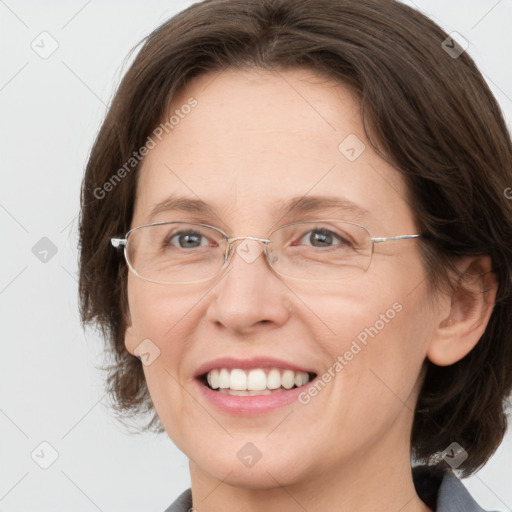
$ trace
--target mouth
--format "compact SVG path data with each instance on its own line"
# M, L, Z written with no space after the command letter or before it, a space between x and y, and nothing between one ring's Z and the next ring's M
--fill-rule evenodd
M305 386L315 379L317 374L312 372L298 371L280 368L254 368L250 369L234 368L221 368L213 368L209 371L198 376L199 382L204 386L218 393L235 396L253 396L270 395L285 392Z

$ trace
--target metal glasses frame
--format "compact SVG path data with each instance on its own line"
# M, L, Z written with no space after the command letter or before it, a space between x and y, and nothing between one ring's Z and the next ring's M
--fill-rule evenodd
M308 281L328 281L326 280L316 280L304 278L297 278L282 274L273 267L268 251L268 245L272 240L249 236L230 237L222 230L218 227L202 223L178 221L172 221L170 222L160 222L138 226L128 231L124 238L111 238L111 243L114 248L124 247L123 253L126 261L131 271L140 278L146 281L158 284L193 284L208 281L220 275L230 263L233 252L234 243L241 240L251 240L265 244L264 251L267 261L274 272L283 277L290 279ZM151 280L140 275L131 265L126 253L126 249L130 234L139 229L152 226L167 225L169 224L186 224L199 226L213 229L222 234L226 242L226 249L224 263L217 273L207 278L195 281L179 282L166 282ZM341 219L315 219L290 223L280 226L272 231L268 236L270 237L274 232L286 227L299 224L323 222L340 222L357 226L365 230L368 234L372 244L370 258L370 266L375 243L380 243L408 239L421 238L422 234L405 235L401 235L386 237L372 237L369 231L366 227L359 224Z

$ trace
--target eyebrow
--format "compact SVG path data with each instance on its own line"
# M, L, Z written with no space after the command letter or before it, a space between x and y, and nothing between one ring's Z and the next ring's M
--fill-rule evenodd
M321 212L329 210L340 210L358 219L365 219L370 216L370 212L357 204L344 198L329 196L298 196L285 201L282 200L278 202L275 212L275 219L284 219L282 218ZM157 215L164 212L185 212L200 215L206 215L218 217L215 213L215 208L208 203L202 200L181 196L171 196L153 206L148 218L148 223Z

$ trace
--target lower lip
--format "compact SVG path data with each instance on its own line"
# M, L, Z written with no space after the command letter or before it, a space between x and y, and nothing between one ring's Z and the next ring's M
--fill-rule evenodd
M196 378L196 383L207 400L219 409L225 412L236 415L256 415L266 413L290 404L298 399L298 395L303 392L312 381L306 385L288 390L279 392L275 392L269 395L241 396L235 395L231 395L212 390Z

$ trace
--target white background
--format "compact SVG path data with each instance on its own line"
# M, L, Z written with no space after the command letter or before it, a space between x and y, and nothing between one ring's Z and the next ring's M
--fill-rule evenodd
M177 450L167 436L130 435L123 431L109 411L100 372L94 368L103 362L101 337L81 330L77 310L77 218L79 203L79 189L88 153L123 69L122 64L132 46L156 27L192 1L124 1L42 1L0 0L0 27L2 54L0 62L0 122L2 147L1 162L3 183L0 192L1 247L0 302L2 337L0 364L0 512L54 511L162 511L190 484L186 457ZM512 116L512 29L512 0L479 0L416 0L415 5L442 25L449 32L456 30L470 42L470 52L483 72L511 124ZM510 468L512 436L509 432L503 445L484 469L464 483L484 508L504 511L512 509L512 472ZM30 456L43 440L51 444L60 456L48 469L41 469ZM48 59L42 59L30 45L45 30L58 42L58 48ZM57 248L55 256L43 264L31 250L42 237L48 237Z

